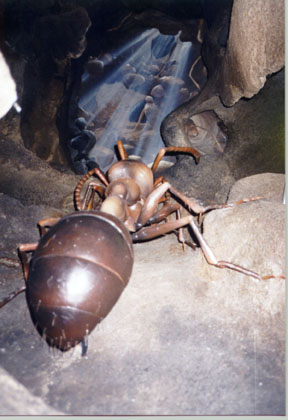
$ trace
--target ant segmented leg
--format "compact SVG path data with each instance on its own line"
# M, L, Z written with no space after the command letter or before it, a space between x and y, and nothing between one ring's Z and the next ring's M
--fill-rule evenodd
M264 196L257 196L255 197L245 198L237 201L233 203L211 205L203 207L203 213L204 213L211 210L226 208L231 208L237 205L238 205L254 201L258 201L259 200L264 199Z
M93 208L94 199L96 191L102 199L104 198L105 188L105 187L96 183L92 181L93 182L90 182L85 192L81 207L82 210L92 210Z
M140 226L144 226L147 222L154 214L156 208L159 202L162 198L165 193L169 188L170 184L168 182L164 182L162 185L152 191L148 196L143 206L142 211L139 218L138 223Z
M189 215L175 221L170 221L163 224L145 227L136 232L132 234L133 241L143 241L151 239L165 234L185 226L189 224L191 227L198 241L207 262L211 265L213 265L219 268L228 268L259 280L263 279L264 280L271 278L286 278L283 276L263 276L251 270L245 268L236 264L226 261L218 260L200 232L198 228L193 219L193 215Z
M283 278L283 276L262 276L254 271L250 270L238 265L227 261L217 260L214 254L201 234L198 228L192 218L189 224L197 238L207 262L211 265L213 265L219 268L226 268L234 270L239 272L250 277L252 277L258 280L270 278L276 278L278 277Z
M180 209L180 205L176 203L172 204L170 204L166 203L162 208L156 211L153 215L148 221L149 224L153 224L158 223L162 221L168 217L171 214L178 211Z
M25 291L26 290L26 286L22 286L24 287L19 288L13 292L8 296L2 300L0 302L0 308L4 307L6 304L12 300L21 293Z
M26 252L34 251L38 245L38 243L34 243L36 244L23 244L19 246L18 250L22 261L24 274L25 283L27 282L29 269L29 264ZM18 295L26 290L26 286L22 286L11 293L5 298L0 301L0 308L1 308L14 299Z
M144 241L150 239L152 239L170 232L187 225L190 221L192 217L193 216L189 215L177 220L171 221L158 225L154 225L146 227L144 227L138 231L132 234L132 237L133 241Z
M24 276L25 282L27 282L29 270L29 264L27 254L27 252L30 252L35 251L38 245L38 243L35 243L31 244L23 244L19 245L18 250L23 266Z
M160 162L164 156L167 152L175 152L188 153L192 155L195 159L196 163L198 163L200 159L200 154L197 150L192 147L176 147L172 146L170 147L161 148L155 159L151 169L152 169L153 174L155 172Z
M82 188L85 183L91 176L96 175L105 186L109 186L109 183L105 176L101 171L99 168L94 168L91 170L85 175L81 178L76 187L74 191L75 206L77 210L83 210L84 208L85 203L81 202L81 198L80 196ZM88 191L86 191L85 196L87 192ZM95 185L97 184L92 184Z
M40 235L43 236L44 236L46 232L46 228L54 225L60 220L59 216L58 218L51 218L43 219L39 221L38 220L38 224L40 231Z
M118 150L121 160L125 160L129 159L129 157L126 151L122 141L120 140L117 141L117 146Z
M88 349L88 334L86 334L83 338L81 342L82 348L82 357L86 356Z

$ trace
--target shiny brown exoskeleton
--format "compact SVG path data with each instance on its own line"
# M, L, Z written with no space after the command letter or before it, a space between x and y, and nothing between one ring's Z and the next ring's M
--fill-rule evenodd
M26 287L23 287L2 302L2 306L22 291L26 291L27 302L33 322L41 334L51 346L56 347L64 351L74 347L78 342L83 342L83 355L87 349L87 338L89 334L95 327L110 311L117 301L128 282L132 271L133 261L133 249L130 234L121 222L113 216L98 211L81 211L64 217L51 227L41 238L38 244L26 245L20 245L19 250L23 263ZM40 222L41 231L44 232L44 225L54 223L54 219ZM35 251L29 265L26 252Z

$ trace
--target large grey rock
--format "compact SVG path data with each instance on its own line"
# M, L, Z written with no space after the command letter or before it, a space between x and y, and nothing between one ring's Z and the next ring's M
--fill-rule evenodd
M280 276L285 274L285 205L278 203L261 200L238 205L232 208L216 210L206 216L204 224L204 236L217 255L217 259L233 262L240 265L257 272L263 276L268 275ZM212 277L218 279L236 279L236 273L225 270L217 270L216 268L205 266L205 270L208 277Z
M262 199L211 212L205 217L204 226L204 236L213 249L217 250L217 258L222 260L231 261L257 272L262 275L271 275L278 276L285 275L285 223L286 207L282 202L283 191L285 176L281 174L269 174L265 173L243 178L234 184L229 195L229 202L232 203L242 199L260 196L264 195ZM235 273L223 272L205 265L209 276L215 274L216 278L235 278Z
M268 0L264 2L261 0L256 0L252 2L249 0L235 0L233 4L227 49L224 57L220 85L220 95L225 105L230 106L239 100L243 96L249 98L256 94L264 85L267 76L279 70L285 66L284 43L285 34L284 15L285 17L284 8L285 4L284 0Z
M277 173L262 173L243 178L239 180L234 184L229 193L228 202L234 202L243 198L246 198L258 196L264 196L265 200L281 203L283 202L283 195L285 183L285 174Z

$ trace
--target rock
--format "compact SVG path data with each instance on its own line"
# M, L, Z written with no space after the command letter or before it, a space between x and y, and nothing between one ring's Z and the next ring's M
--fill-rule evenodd
M139 87L145 83L145 77L139 74L135 73L126 73L123 79L123 83L127 89L134 89Z
M163 86L159 84L155 86L154 86L150 93L150 95L158 99L163 97L165 92L163 87L161 87Z
M227 140L227 135L221 130L220 125L221 121L216 115L213 111L208 111L198 114L194 115L184 122L184 130L187 136L192 147L195 147L200 153L204 155L211 154L218 155L223 153L226 146Z
M129 63L127 63L121 67L121 71L123 74L124 75L131 73L135 73L137 72L136 68Z
M149 73L153 75L157 75L159 72L160 71L160 67L156 64L150 64L147 69Z
M101 74L102 74L104 67L104 62L96 58L91 58L85 63L84 70L88 72L90 76L98 76Z
M237 205L233 207L214 211L206 215L204 223L204 236L211 248L216 253L216 258L237 264L254 271L263 276L268 275L281 276L285 275L285 216L286 210L280 199L279 176L272 177L278 174L263 174L254 176L238 181L233 187L229 196L229 202L265 193L268 187L278 190L279 194L267 194L265 199ZM226 281L235 279L238 275L231 270L220 270L205 263L203 267L205 274L216 280L224 279ZM273 285L273 278L267 282ZM279 284L276 278L275 283Z
M45 54L54 58L61 60L68 58L79 58L82 54L86 47L86 33L91 25L91 22L88 14L85 8L81 7L76 7L75 9L64 12L58 15L48 14L46 16L42 16L36 19L33 35L33 45L37 56Z
M0 221L1 241L0 239L1 256L11 257L12 255L17 257L17 246L21 243L31 243L39 241L39 231L37 225L38 221L42 219L54 217L61 217L66 213L61 209L46 205L33 205L24 205L18 200L2 193L0 195ZM11 213L11 209L13 209L13 216Z
M0 385L2 390L0 397L0 416L17 415L23 416L44 415L63 415L64 413L49 406L39 397L35 396L26 389L21 383L16 380L3 369L0 366Z
M0 147L1 151L0 156L0 187L2 192L15 198L26 204L45 204L60 209L62 200L69 195L73 196L74 189L79 179L76 175L69 172L61 172L52 168L48 163L44 162L20 144L15 143L7 137L0 139Z
M159 78L159 82L166 88L170 86L183 87L185 83L182 79L172 76L164 76Z
M133 106L129 115L129 121L132 122L138 122L142 109L143 110L145 103L146 105L146 101L147 100L143 99L142 100L138 102ZM146 118L145 115L143 115L142 122L146 122Z
M247 198L257 196L264 196L264 199L269 201L278 203L282 203L284 187L285 183L285 174L267 173L253 175L239 180L232 186L229 196L228 202L234 202L243 198Z
M257 0L252 3L248 0L235 0L233 4L227 49L224 56L220 85L220 95L225 105L230 106L239 100L242 96L250 98L254 95L264 86L267 76L279 70L285 66L284 49L285 28L284 21L284 0L278 0L276 4L274 0L268 0L264 2L261 0Z

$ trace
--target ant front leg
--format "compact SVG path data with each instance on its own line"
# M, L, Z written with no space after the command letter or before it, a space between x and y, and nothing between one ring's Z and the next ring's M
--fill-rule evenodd
M33 243L35 244L23 244L19 245L18 249L20 258L22 262L23 268L25 284L27 282L29 271L29 263L27 255L27 252L34 252L38 245L38 243ZM17 289L13 292L11 293L5 298L0 301L0 308L1 308L14 299L18 295L26 290L26 285Z
M29 263L27 255L27 252L31 252L35 251L38 245L38 243L34 243L32 244L23 244L19 245L18 250L20 258L22 262L24 275L25 282L27 282L29 271Z
M163 158L166 153L169 152L174 152L187 153L192 155L195 159L196 163L198 163L200 159L200 154L197 150L192 147L177 147L171 146L169 147L161 148L155 159L151 169L154 174L160 162Z
M26 290L26 286L22 286L24 287L19 288L13 292L8 296L2 300L0 302L0 308L4 307L4 306L12 300L21 293L25 291Z
M117 141L117 146L118 150L121 160L127 160L129 157L126 151L122 141L120 140Z
M38 223L39 228L41 237L45 235L47 228L48 228L56 224L60 219L59 217L57 218L49 218L40 220Z
M99 192L100 196L104 194L105 187L109 186L109 182L99 168L94 168L81 178L76 187L74 191L75 206L76 210L83 210L89 207L91 209L93 205L94 194L93 190ZM91 182L88 186L85 193L83 201L80 196L83 187L86 181L93 175L96 175L104 185L104 186ZM91 194L89 195L92 191L92 202L91 199Z

